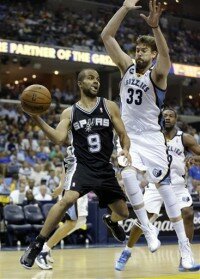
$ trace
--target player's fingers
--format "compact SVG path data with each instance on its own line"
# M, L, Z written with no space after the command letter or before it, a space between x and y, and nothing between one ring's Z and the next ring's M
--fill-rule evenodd
M153 12L156 12L156 0L153 0L152 4L152 8Z
M141 16L146 22L148 18L148 16L147 18L144 14L140 14L140 18Z
M153 7L152 0L150 0L149 3L149 10L152 11L153 11Z

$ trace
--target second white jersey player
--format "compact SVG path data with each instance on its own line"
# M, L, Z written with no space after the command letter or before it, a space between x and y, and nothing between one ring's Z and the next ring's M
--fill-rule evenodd
M186 186L185 179L185 148L183 144L183 131L176 131L176 133L172 139L167 141L168 153L171 157L170 176L171 180L171 184L176 195L180 208L190 207L192 204L192 198ZM163 201L163 200L158 191L155 185L151 183L145 188L144 199L145 207L148 212L151 213L159 214Z

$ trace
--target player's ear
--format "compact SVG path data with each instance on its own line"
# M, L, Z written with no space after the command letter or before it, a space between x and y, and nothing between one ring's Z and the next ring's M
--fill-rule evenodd
M158 52L156 51L152 51L153 60L157 58Z
M77 83L79 88L81 88L82 84L81 81L78 81Z

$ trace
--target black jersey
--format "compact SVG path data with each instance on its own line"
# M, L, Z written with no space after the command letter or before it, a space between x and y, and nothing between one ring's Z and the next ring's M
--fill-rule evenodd
M110 118L109 113L106 107L105 100L104 98L97 98L97 102L94 108L90 112L86 111L79 106L78 103L74 104L72 108L71 124L72 128L72 144L74 148L74 154L78 163L81 163L88 166L91 170L98 170L99 168L103 168L109 164L111 155L113 151L114 143L113 125Z

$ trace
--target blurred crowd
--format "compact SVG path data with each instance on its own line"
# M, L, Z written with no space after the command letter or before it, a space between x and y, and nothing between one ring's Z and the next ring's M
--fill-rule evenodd
M55 145L47 139L42 131L31 121L29 116L25 115L17 105L10 104L1 105L0 116L0 170L1 176L0 181L0 193L10 194L10 201L14 203L19 203L23 197L26 199L27 190L32 190L33 195L36 200L49 200L53 199L50 195L59 184L62 165L63 156L65 156L65 147L61 146ZM49 114L44 116L45 120L52 126L55 126L59 121L60 109L50 109Z
M20 1L2 0L0 6L0 22L1 26L0 33L0 38L27 42L61 46L89 51L106 52L100 37L100 34L106 24L111 17L114 11L112 6L101 6L95 13L89 9L89 4L86 9L78 9L78 4L75 12L60 5L56 10L52 10L43 2L26 1L26 5ZM188 30L185 25L183 20L178 19L171 25L168 17L163 16L161 20L161 26L168 42L171 53L171 58L173 62L187 63L192 64L199 64L199 57L198 49L200 38L200 32L198 28ZM148 34L150 29L139 16L135 17L128 16L121 26L117 35L117 39L119 43L128 54L134 54L135 48L134 42L139 34Z
M199 116L200 114L200 100L199 96L194 97L194 99L192 95L192 99L191 99L187 97L184 99L182 105L180 105L180 103L177 98L170 99L166 100L166 104L170 107L174 108L177 112L178 114L191 116L194 115Z

